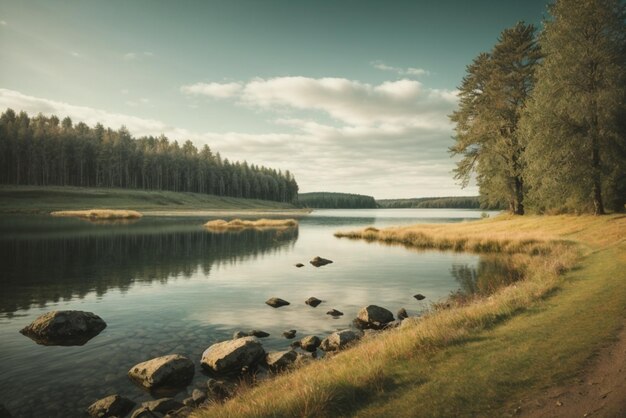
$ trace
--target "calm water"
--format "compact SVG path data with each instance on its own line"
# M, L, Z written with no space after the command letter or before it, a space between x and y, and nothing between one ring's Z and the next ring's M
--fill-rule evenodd
M230 339L234 331L256 329L267 331L272 335L262 341L267 350L288 348L290 342L281 336L282 330L297 329L299 337L316 333L320 338L335 330L350 326L360 307L374 303L395 311L404 306L412 316L454 291L486 293L501 277L502 266L499 260L452 252L419 252L399 247L334 238L333 232L371 225L385 226L427 222L456 222L480 217L480 211L430 209L322 210L301 219L299 228L281 232L252 230L233 233L210 233L201 227L206 218L144 218L134 223L106 225L71 219L8 216L0 217L0 400L16 417L83 416L85 407L100 398L117 392L138 402L152 398L130 382L125 373L136 363L172 352L187 355L197 364L194 382L176 397L182 400L195 386L203 387L207 378L200 370L200 354L212 343ZM109 327L82 347L40 346L17 332L44 312L62 309L90 310L104 318ZM263 302L273 295L291 301L291 305L275 310ZM317 269L307 262L317 255L334 260L332 264ZM312 295L325 302L313 309L302 302ZM324 314L333 307L345 313L337 320ZM420 303L411 296L419 292L428 297ZM307 265L300 269L293 266L300 261Z

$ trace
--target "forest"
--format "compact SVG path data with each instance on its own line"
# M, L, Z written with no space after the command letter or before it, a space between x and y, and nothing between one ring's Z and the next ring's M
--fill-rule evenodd
M491 51L480 53L467 68L459 90L459 105L450 117L455 126L455 143L450 149L452 156L460 156L454 175L465 187L475 178L482 200L490 205L503 205L512 213L522 215L528 210L540 213L585 213L604 214L606 210L623 212L626 197L626 7L618 0L579 2L575 8L567 2L557 2L549 7L551 16L544 22L544 28L539 36L534 25L521 22L503 31Z
M302 193L298 195L298 201L299 205L308 208L329 208L342 209L365 208L376 208L377 206L375 199L371 196L357 194L322 192L313 192L311 193Z
M124 126L116 131L98 124L92 128L81 122L75 125L68 116L60 122L59 117L39 115L30 118L25 112L18 113L8 108L0 117L0 184L58 186L109 187L201 193L214 195L269 200L283 202L293 202L297 199L298 185L292 173L240 162L232 162L215 153L206 144L200 151L188 139L182 146L162 135L158 137L148 136L134 138Z
M377 204L383 208L449 208L472 209L488 209L493 210L502 209L502 207L498 205L492 205L481 203L481 200L479 196L468 196L464 197L432 197L405 199L385 199L377 200Z

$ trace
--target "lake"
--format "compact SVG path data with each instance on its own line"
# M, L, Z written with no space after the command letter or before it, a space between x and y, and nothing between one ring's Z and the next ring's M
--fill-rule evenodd
M85 408L98 399L116 392L139 403L152 397L133 384L125 374L133 365L157 356L175 353L187 356L197 364L194 382L176 398L185 399L195 387L204 387L207 377L200 368L200 355L210 344L232 338L234 331L257 329L272 334L262 340L266 351L287 349L291 341L281 336L284 330L297 329L299 338L312 334L323 337L336 330L349 327L361 307L374 303L395 312L403 306L410 315L417 315L452 292L487 292L503 270L499 259L463 253L409 250L403 247L334 238L333 232L374 225L378 227L426 222L459 222L479 218L482 211L434 209L369 209L360 210L318 210L301 219L297 229L213 233L201 227L209 218L177 217L146 217L133 223L95 224L78 219L5 215L0 218L0 401L14 416L53 417L83 416ZM92 311L107 321L107 329L82 346L42 346L17 332L44 312L66 309ZM273 295L291 301L291 305L276 310L263 303ZM335 261L317 269L307 262L318 255ZM315 309L303 303L310 295L325 301ZM335 319L324 313L334 307L346 315ZM427 296L422 302L412 298L417 292ZM293 266L301 261L303 268Z

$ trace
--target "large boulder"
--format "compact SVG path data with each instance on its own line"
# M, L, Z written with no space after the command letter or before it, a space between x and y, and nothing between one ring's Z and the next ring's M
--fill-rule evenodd
M322 257L317 256L309 262L311 264L316 267L320 267L334 262L331 260L322 258Z
M315 352L321 343L321 341L319 337L312 335L314 336L307 336L303 338L299 341L299 347L306 351L313 352Z
M384 308L374 305L370 305L363 308L358 312L357 321L359 325L363 328L368 328L379 329L385 327L386 324L394 320L393 314L388 310Z
M280 298L274 297L273 297L264 302L268 305L275 308L278 308L283 306L290 305L291 304L287 301Z
M192 361L186 357L177 354L173 354L152 359L138 364L134 366L129 370L128 375L131 379L145 388L150 389L161 387L183 387L188 385L191 381L194 375L194 365Z
M132 410L135 405L135 402L115 394L98 400L87 408L87 413L92 417L102 418L107 417L124 417Z
M82 311L66 310L68 311L52 311L40 316L19 332L27 336L39 344L44 345L61 345L65 346L76 345L83 345L92 338L99 334L107 326L104 320L93 313Z
M361 336L361 334L351 330L346 329L339 331L333 333L324 339L320 344L320 348L325 351L337 351L345 348L350 344L358 340Z
M288 351L271 352L267 354L266 358L266 362L268 366L271 371L276 372L286 369L292 366L298 359L298 352L291 350L286 350Z
M245 337L237 339L214 344L207 348L202 355L201 364L204 367L215 372L226 372L239 371L243 368L252 366L265 357L265 352L260 342L254 337Z

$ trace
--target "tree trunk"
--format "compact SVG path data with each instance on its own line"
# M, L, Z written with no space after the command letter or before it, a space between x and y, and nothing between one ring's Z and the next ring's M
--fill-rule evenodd
M515 203L514 214L519 215L524 215L525 212L523 202L523 180L519 176L514 178L515 198Z

